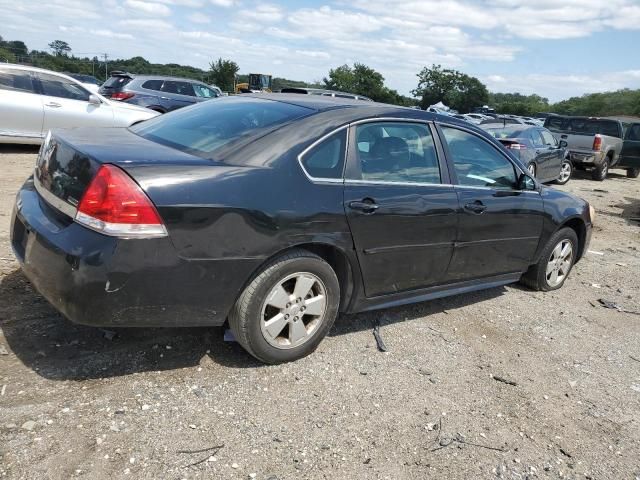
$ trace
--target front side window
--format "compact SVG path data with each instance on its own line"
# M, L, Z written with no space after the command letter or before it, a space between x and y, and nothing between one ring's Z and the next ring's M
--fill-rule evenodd
M88 101L90 96L90 92L78 84L65 78L47 74L38 73L37 75L40 81L44 95L60 98L82 101Z
M344 162L346 138L346 129L343 130L332 135L328 138L321 142L303 155L301 159L302 164L307 173L312 177L322 179L341 179Z
M215 98L219 95L213 90L209 88L204 85L196 84L194 84L193 87L195 91L195 93L197 97L208 98Z
M467 186L502 188L515 188L517 182L515 169L512 163L488 142L477 136L451 127L443 127L442 129L455 169L459 184Z
M628 134L627 132L626 140L635 141L640 141L640 124L633 124L629 129Z
M29 72L16 70L4 69L0 68L0 90L7 90L28 93L34 93L34 90Z
M557 142L556 140L551 133L545 130L541 130L540 133L544 142L545 146L553 147L557 146Z
M358 125L356 129L356 179L371 181L377 181L407 183L423 183L436 184L441 182L440 171L434 143L429 127L425 124L404 122L378 122Z

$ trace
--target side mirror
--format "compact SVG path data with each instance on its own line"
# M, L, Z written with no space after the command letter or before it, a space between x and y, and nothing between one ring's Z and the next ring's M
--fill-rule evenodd
M565 148L569 145L568 144L565 140L561 140L559 143L559 148Z
M98 96L94 94L91 94L89 97L89 104L98 106L102 104L102 102Z
M524 174L521 174L518 180L518 190L524 190L531 191L536 190L536 184L535 180L528 175L523 173Z

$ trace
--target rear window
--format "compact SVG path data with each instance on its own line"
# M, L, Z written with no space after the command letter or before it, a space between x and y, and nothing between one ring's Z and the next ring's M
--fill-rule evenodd
M34 93L34 91L30 74L26 71L13 70L0 68L0 89L30 93Z
M486 131L492 136L497 139L517 138L521 138L525 136L526 129L520 128L507 127L505 128L488 128Z
M129 83L132 79L126 76L112 76L103 83L102 88L108 88L117 90L122 88Z
M211 159L223 147L235 141L260 134L298 118L311 114L314 110L281 102L252 98L231 97L218 100L214 102L204 102L194 106L178 110L170 114L157 117L130 128L132 132L146 139L192 154Z
M616 122L605 120L599 120L576 118L574 118L569 120L567 127L567 131L575 133L592 135L599 134L616 137L620 137L620 132Z

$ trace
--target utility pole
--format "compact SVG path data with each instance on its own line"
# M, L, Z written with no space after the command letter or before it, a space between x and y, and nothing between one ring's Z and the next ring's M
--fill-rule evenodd
M103 54L105 65L105 82L108 78L108 57L107 53L105 53Z

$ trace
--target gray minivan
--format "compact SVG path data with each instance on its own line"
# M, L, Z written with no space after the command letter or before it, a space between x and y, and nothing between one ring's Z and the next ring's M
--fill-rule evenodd
M112 72L110 77L100 88L99 93L108 98L145 107L158 112L164 113L196 103L219 97L219 93L204 83L196 80L182 78L151 75L137 75L124 72Z

